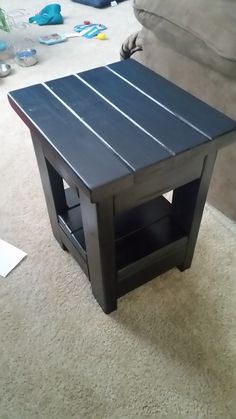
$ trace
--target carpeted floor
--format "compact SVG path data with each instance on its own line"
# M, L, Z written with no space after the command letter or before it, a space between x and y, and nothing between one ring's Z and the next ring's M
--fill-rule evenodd
M8 90L111 62L119 59L118 52L122 40L139 26L132 15L130 2L125 2L118 7L101 11L80 6L66 0L60 2L67 17L65 25L67 33L77 23L85 19L101 21L109 26L109 41L103 42L77 39L52 47L39 47L40 64L33 68L23 69L16 66L13 76L0 80L0 171L1 175L0 192L0 237L28 252L28 256L6 279L0 278L0 419L141 418L146 417L236 419L236 286L235 282L236 274L236 225L211 207L206 208L192 269L183 273L173 270L120 299L117 313L105 316L91 295L89 282L70 255L60 249L51 233L35 159L28 130L8 106L6 95ZM33 38L40 33L50 33L52 29L33 27L26 35ZM27 0L23 5L30 13L34 12L31 1ZM34 6L38 11L44 2L34 1ZM18 0L11 0L11 8L18 7ZM9 3L5 0L0 2L4 8Z

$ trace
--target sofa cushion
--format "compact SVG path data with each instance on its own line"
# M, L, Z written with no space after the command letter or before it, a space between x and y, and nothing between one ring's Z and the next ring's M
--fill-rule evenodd
M178 2L175 0L133 0L134 7L137 18L144 26L155 33L157 37L177 51L217 70L228 76L236 77L236 0L179 0Z

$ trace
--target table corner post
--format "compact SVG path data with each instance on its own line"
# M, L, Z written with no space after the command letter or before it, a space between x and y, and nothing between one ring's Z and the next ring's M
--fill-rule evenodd
M90 280L93 294L105 313L108 314L117 309L117 281L116 272L115 249L114 217L113 196L104 199L101 201L96 203L92 203L87 195L82 191L80 191L80 195L81 209L85 238Z
M31 135L34 148L39 170L44 193L50 221L52 229L53 234L56 239L63 250L66 250L66 248L62 241L59 228L58 219L58 214L64 212L67 207L64 188L63 179L46 158L44 154L41 142L40 135L36 132L31 130Z
M182 271L190 268L191 266L198 235L202 217L207 197L209 187L212 175L217 154L217 151L213 151L205 157L202 170L201 177L176 189L173 194L173 216L176 222L181 226L188 237L188 241L186 247L183 263L177 267Z

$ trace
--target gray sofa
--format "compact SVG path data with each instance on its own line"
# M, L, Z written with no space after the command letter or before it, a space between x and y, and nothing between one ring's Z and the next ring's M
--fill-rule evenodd
M131 57L142 63L229 116L236 120L236 0L174 0L133 0L134 12L137 18L142 25L142 29L137 33L130 36L122 46L121 55L123 59ZM208 197L208 201L227 215L236 220L236 146L232 145L222 150L218 156Z

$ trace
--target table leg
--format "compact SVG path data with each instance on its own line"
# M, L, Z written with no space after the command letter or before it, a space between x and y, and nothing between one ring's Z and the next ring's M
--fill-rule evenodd
M87 195L82 191L80 191L80 196L81 208L87 255L89 274L93 294L105 313L109 313L117 309L117 296L116 275L115 252L114 224L113 217L113 199L110 197L99 203L95 204L91 203Z
M64 251L66 248L61 239L58 221L58 214L63 213L67 208L63 180L47 159L45 158L41 144L41 141L37 133L31 132L31 135L34 147L38 165L47 206L49 216L53 233L56 239Z
M174 218L181 226L188 236L188 241L184 260L182 264L179 268L181 271L190 268L193 256L198 235L203 212L211 178L217 153L215 152L205 157L201 177L175 190L173 194L173 198L172 202L173 206L173 214Z

